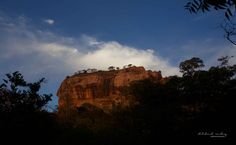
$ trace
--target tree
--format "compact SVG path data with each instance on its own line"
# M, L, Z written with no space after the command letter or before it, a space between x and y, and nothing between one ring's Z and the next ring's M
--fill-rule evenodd
M115 67L113 66L109 66L108 69L110 71L115 70Z
M188 60L186 60L180 63L179 68L180 68L180 72L184 73L183 74L183 76L192 76L196 70L202 67L204 67L203 61L199 58L198 57L194 57Z
M180 135L181 137L192 136L197 136L192 132L198 132L202 130L227 130L229 133L232 126L231 121L233 106L233 98L236 91L236 65L231 65L227 63L229 58L228 56L218 59L223 63L218 66L214 66L207 70L199 70L199 67L204 66L203 61L199 58L194 57L194 58L181 62L180 67L181 70L185 75L181 77L173 76L166 78L165 83L159 83L148 80L134 82L130 84L130 93L138 99L140 106L135 109L141 109L134 113L143 119L140 124L147 124L144 128L149 129L156 134L159 134L163 136L176 136ZM138 113L142 112L142 114Z
M55 115L44 110L45 105L51 100L52 94L40 94L39 91L41 87L41 84L45 82L45 79L43 78L38 81L34 82L26 82L22 74L17 71L11 74L6 74L6 78L3 79L3 83L0 86L0 121L1 139L0 144L4 145L5 144L13 144L14 139L18 139L18 144L30 144L31 140L35 141L35 145L45 144L45 142L52 142L52 134L56 134L59 128L57 127Z
M7 79L3 79L4 84L3 82L0 86L0 112L2 113L23 112L32 112L40 110L51 100L52 94L44 94L42 95L37 92L40 90L41 86L42 83L45 82L45 78L43 78L36 82L32 83L27 83L24 79L23 75L17 71L15 72L11 74L6 74Z
M220 67L228 66L229 59L233 57L234 56L223 56L220 58L218 58L218 60L220 63Z
M186 9L191 13L197 13L200 11L204 12L203 13L208 11L212 11L213 9L219 11L224 11L225 20L223 24L221 24L221 28L225 31L225 35L224 35L227 40L233 44L236 45L236 41L233 40L233 37L236 36L236 25L233 21L232 19L234 16L236 5L236 1L234 0L190 0L185 6Z
M87 73L87 70L83 69L85 70L82 70L83 73Z
M94 68L92 70L91 68L91 73L97 72L98 70Z
M128 67L132 67L133 65L132 64L128 64Z
M233 16L235 10L234 11L233 6L235 9L236 4L236 1L234 0L190 0L185 6L186 9L189 10L190 13L198 13L196 12L200 11L204 12L209 11L213 9L218 10L223 10L225 13L225 17L228 19Z

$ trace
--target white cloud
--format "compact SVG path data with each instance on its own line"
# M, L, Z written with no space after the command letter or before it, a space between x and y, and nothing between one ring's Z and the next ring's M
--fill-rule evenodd
M47 66L51 64L58 70L63 73L63 72L72 73L78 70L90 68L95 68L105 70L111 65L121 67L130 63L139 66L143 66L148 69L155 70L161 70L164 76L178 74L178 70L176 67L172 67L168 62L168 61L162 58L155 55L153 50L147 49L148 50L143 50L123 45L117 42L103 42L95 41L95 38L91 38L87 36L87 44L86 42L88 48L93 48L86 51L78 45L74 46L66 44L61 44L57 42L38 42L34 48L35 51L47 60L48 63Z
M18 70L18 69L22 70L28 74L34 75L35 74L45 74L50 76L48 77L53 77L69 75L78 70L90 68L107 69L110 65L121 67L130 63L139 66L143 66L148 69L157 70L161 70L164 76L178 74L178 69L170 65L167 60L155 54L153 50L149 49L145 49L145 50L120 44L119 42L111 41L99 41L95 38L84 35L80 39L69 38L57 35L50 32L45 32L31 27L27 27L26 19L19 19L19 21L10 23L22 23L25 25L19 26L16 24L10 26L6 25L0 29L2 39L0 41L0 62L12 64L7 66L1 63L0 67L4 66L7 71L14 69ZM4 19L0 21L3 23Z
M52 25L56 22L52 19L44 19L43 21L48 24L51 25Z
M123 45L117 42L101 42L96 44L96 49L93 51L88 52L81 57L80 62L85 65L90 67L93 68L99 67L99 69L107 69L110 65L121 67L121 68L125 65L129 64L133 64L139 66L143 66L147 68L147 69L156 70L161 70L163 74L164 75L166 76L171 75L178 74L178 69L170 65L167 60L155 55L153 50L147 49L148 50L143 50Z

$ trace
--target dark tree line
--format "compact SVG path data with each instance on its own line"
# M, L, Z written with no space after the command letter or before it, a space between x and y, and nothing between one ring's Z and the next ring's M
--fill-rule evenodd
M6 74L6 78L2 80L4 81L0 86L0 127L1 133L0 137L1 139L0 144L44 144L45 140L49 140L52 132L51 127L53 126L52 115L45 111L43 108L51 99L52 95L50 94L40 94L39 92L41 85L45 79L43 78L38 81L31 83L26 82L22 74L17 71L11 74Z
M156 133L162 136L174 136L199 138L203 136L198 136L198 133L203 132L224 132L232 136L232 131L233 121L232 116L235 112L234 109L233 98L236 93L236 65L229 65L228 62L230 57L226 56L219 59L219 66L213 66L207 70L201 70L200 68L204 66L203 61L198 58L193 58L180 63L180 70L183 74L183 77L173 76L167 78L165 83L161 83L157 84L152 82L151 80L137 81L132 84L130 90L133 95L140 100L142 107L137 107L140 109L139 113L144 122L149 122L150 123L148 127L150 134L154 135Z
M71 144L86 144L84 145L97 144L109 145L114 144L156 144L162 141L169 141L165 138L176 138L180 139L193 138L211 138L207 136L198 135L204 132L213 132L218 133L222 132L227 134L227 138L232 137L233 116L235 111L233 98L236 93L236 65L229 65L230 56L218 58L219 65L210 67L208 70L204 69L204 62L199 58L195 57L180 63L180 70L184 76L171 76L159 82L154 82L150 79L132 82L130 86L124 89L124 92L127 97L132 96L139 102L137 105L122 109L118 107L114 108L112 112L108 113L97 107L89 104L85 104L72 113L69 120L65 121L55 113L46 112L43 108L51 98L51 94L42 94L38 93L42 84L44 79L31 83L26 82L23 77L18 71L7 75L6 79L3 79L3 83L0 87L0 121L1 139L0 144L11 144L16 141L19 144L56 144L60 145Z
M23 75L18 72L15 72L11 74L6 74L7 79L3 79L3 83L0 86L0 112L3 113L25 112L41 111L42 107L44 106L51 100L52 94L46 94L40 95L38 92L40 89L42 83L44 82L45 78L43 78L36 82L32 83L28 83L24 80Z

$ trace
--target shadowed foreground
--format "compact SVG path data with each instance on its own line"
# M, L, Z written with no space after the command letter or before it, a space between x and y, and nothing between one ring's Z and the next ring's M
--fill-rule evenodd
M235 80L236 65L228 65L229 57L223 57L219 59L220 65L211 67L209 70L200 70L204 65L202 60L198 58L194 58L185 61L180 64L180 70L183 74L183 77L173 76L167 78L164 83L156 83L149 79L138 81L133 81L131 85L125 89L125 94L134 96L140 104L131 107L123 108L114 108L111 112L107 113L95 106L86 103L77 108L73 108L66 114L50 113L43 110L43 108L51 98L51 95L44 94L40 95L38 92L44 79L34 83L29 83L25 82L23 77L18 71L12 74L8 74L4 82L0 87L0 121L1 139L0 144L13 144L14 141L20 144L30 145L35 144L43 145L48 144L62 145L73 144L100 144L104 145L119 144L155 144L170 138L181 139L209 139L214 140L213 136L222 136L219 138L226 140L232 136L232 123L233 103L232 98L236 91L236 78Z

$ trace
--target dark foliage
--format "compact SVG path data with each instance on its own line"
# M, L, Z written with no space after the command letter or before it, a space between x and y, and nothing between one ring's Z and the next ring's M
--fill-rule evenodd
M4 135L0 135L2 139L1 144L11 144L16 141L19 144L55 144L59 145L74 144L82 144L87 145L96 144L109 145L132 144L140 145L157 144L164 141L169 143L170 139L197 139L206 138L210 139L210 136L198 135L202 133L227 133L226 140L232 136L233 116L234 112L233 97L236 93L236 65L228 65L230 57L226 56L218 59L220 65L211 67L207 70L201 70L198 68L203 66L203 61L198 58L194 58L184 61L180 65L180 71L183 72L183 77L173 76L166 78L158 83L151 80L134 81L128 88L123 89L126 96L134 96L140 104L127 108L116 108L110 113L105 112L101 109L89 104L85 104L79 108L75 109L70 113L70 117L65 121L55 113L49 113L42 110L42 107L47 103L48 99L46 99L48 95L40 95L37 93L43 80L33 83L26 83L22 75L17 72L7 76L7 78L1 86L1 105L0 128ZM19 95L24 100L18 99ZM37 98L36 100L32 99L33 96ZM8 96L11 98L6 101Z
M225 35L224 35L227 40L233 44L236 45L235 39L236 31L236 25L233 19L235 13L236 5L236 1L234 0L191 0L185 5L185 9L186 9L191 13L198 13L199 11L206 12L214 10L221 12L222 11L224 12L224 16L225 20L221 25L221 28L225 31Z
M236 73L236 65L228 65L228 59L231 57L223 57L219 59L221 65L214 67L212 67L207 71L191 69L195 67L184 67L183 74L191 72L190 75L184 75L181 77L174 76L168 78L166 83L162 84L157 84L153 83L149 80L134 82L130 89L133 90L133 94L141 101L140 111L138 113L143 122L147 123L145 129L149 130L151 135L159 134L160 136L169 137L190 137L197 138L199 132L224 132L232 135L232 122L233 102L233 97L236 92L236 81L235 77ZM189 60L184 61L180 66L180 71L183 65L189 62ZM201 65L196 66L202 66L203 62L196 58ZM195 60L193 57L191 60Z
M202 67L204 67L203 61L199 58L195 57L192 58L188 60L184 60L186 61L180 63L179 68L180 68L180 72L183 73L183 76L190 76L194 75L194 72L198 69Z
M39 111L47 102L51 100L51 94L46 94L40 95L38 92L41 86L41 83L43 83L45 79L43 78L36 82L32 83L27 83L19 72L15 72L11 74L6 74L7 78L8 79L3 79L4 83L0 85L0 113L9 113L26 112Z
M45 140L48 140L50 136L50 129L53 125L52 120L53 116L42 109L47 102L51 100L51 94L45 94L41 95L37 92L40 90L41 85L44 81L44 78L43 78L36 82L32 83L28 83L24 80L23 75L18 72L15 72L11 74L6 74L7 79L3 79L3 83L0 86L0 119L1 141L0 145L4 143L7 144L12 144L13 142L17 142L17 144L43 144ZM39 139L43 138L44 140Z
M212 9L218 10L222 10L225 11L225 16L228 20L233 16L235 7L236 7L236 1L234 0L190 0L185 6L186 9L189 10L190 13L196 13L201 10L203 12L210 11Z

